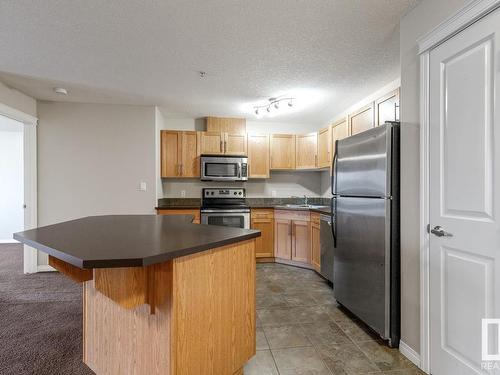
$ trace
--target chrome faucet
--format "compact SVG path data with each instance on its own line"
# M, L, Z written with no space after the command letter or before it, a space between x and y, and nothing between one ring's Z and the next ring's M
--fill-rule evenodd
M307 206L308 204L308 198L305 194L304 196L304 205Z

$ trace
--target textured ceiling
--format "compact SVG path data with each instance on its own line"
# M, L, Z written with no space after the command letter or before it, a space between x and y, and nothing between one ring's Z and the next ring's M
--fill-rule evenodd
M300 109L264 121L280 121L325 123L340 111L399 76L399 19L417 4L418 0L129 0L42 0L1 0L0 5L0 80L38 99L114 103L147 104L160 105L173 115L192 117L211 115L242 116L252 104L280 94L296 95ZM68 88L69 96L56 96L51 89L56 86ZM207 71L206 78L200 78L197 71Z

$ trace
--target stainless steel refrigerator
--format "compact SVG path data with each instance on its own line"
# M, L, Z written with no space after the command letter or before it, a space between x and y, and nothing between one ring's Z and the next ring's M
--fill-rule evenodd
M395 347L399 346L400 326L400 286L399 163L399 123L391 122L336 142L335 153L333 161L332 190L332 230L334 237L334 292L336 300L389 342L390 346Z

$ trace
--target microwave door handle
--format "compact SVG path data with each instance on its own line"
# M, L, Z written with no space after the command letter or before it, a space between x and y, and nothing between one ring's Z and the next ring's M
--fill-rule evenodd
M237 176L239 180L241 177L241 163L238 163L237 166Z

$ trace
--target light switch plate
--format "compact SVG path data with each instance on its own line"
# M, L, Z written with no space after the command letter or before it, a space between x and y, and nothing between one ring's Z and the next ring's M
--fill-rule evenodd
M147 186L146 182L140 182L139 190L142 191L147 191Z
M274 190L272 190L271 194L273 198L276 197L276 191Z

